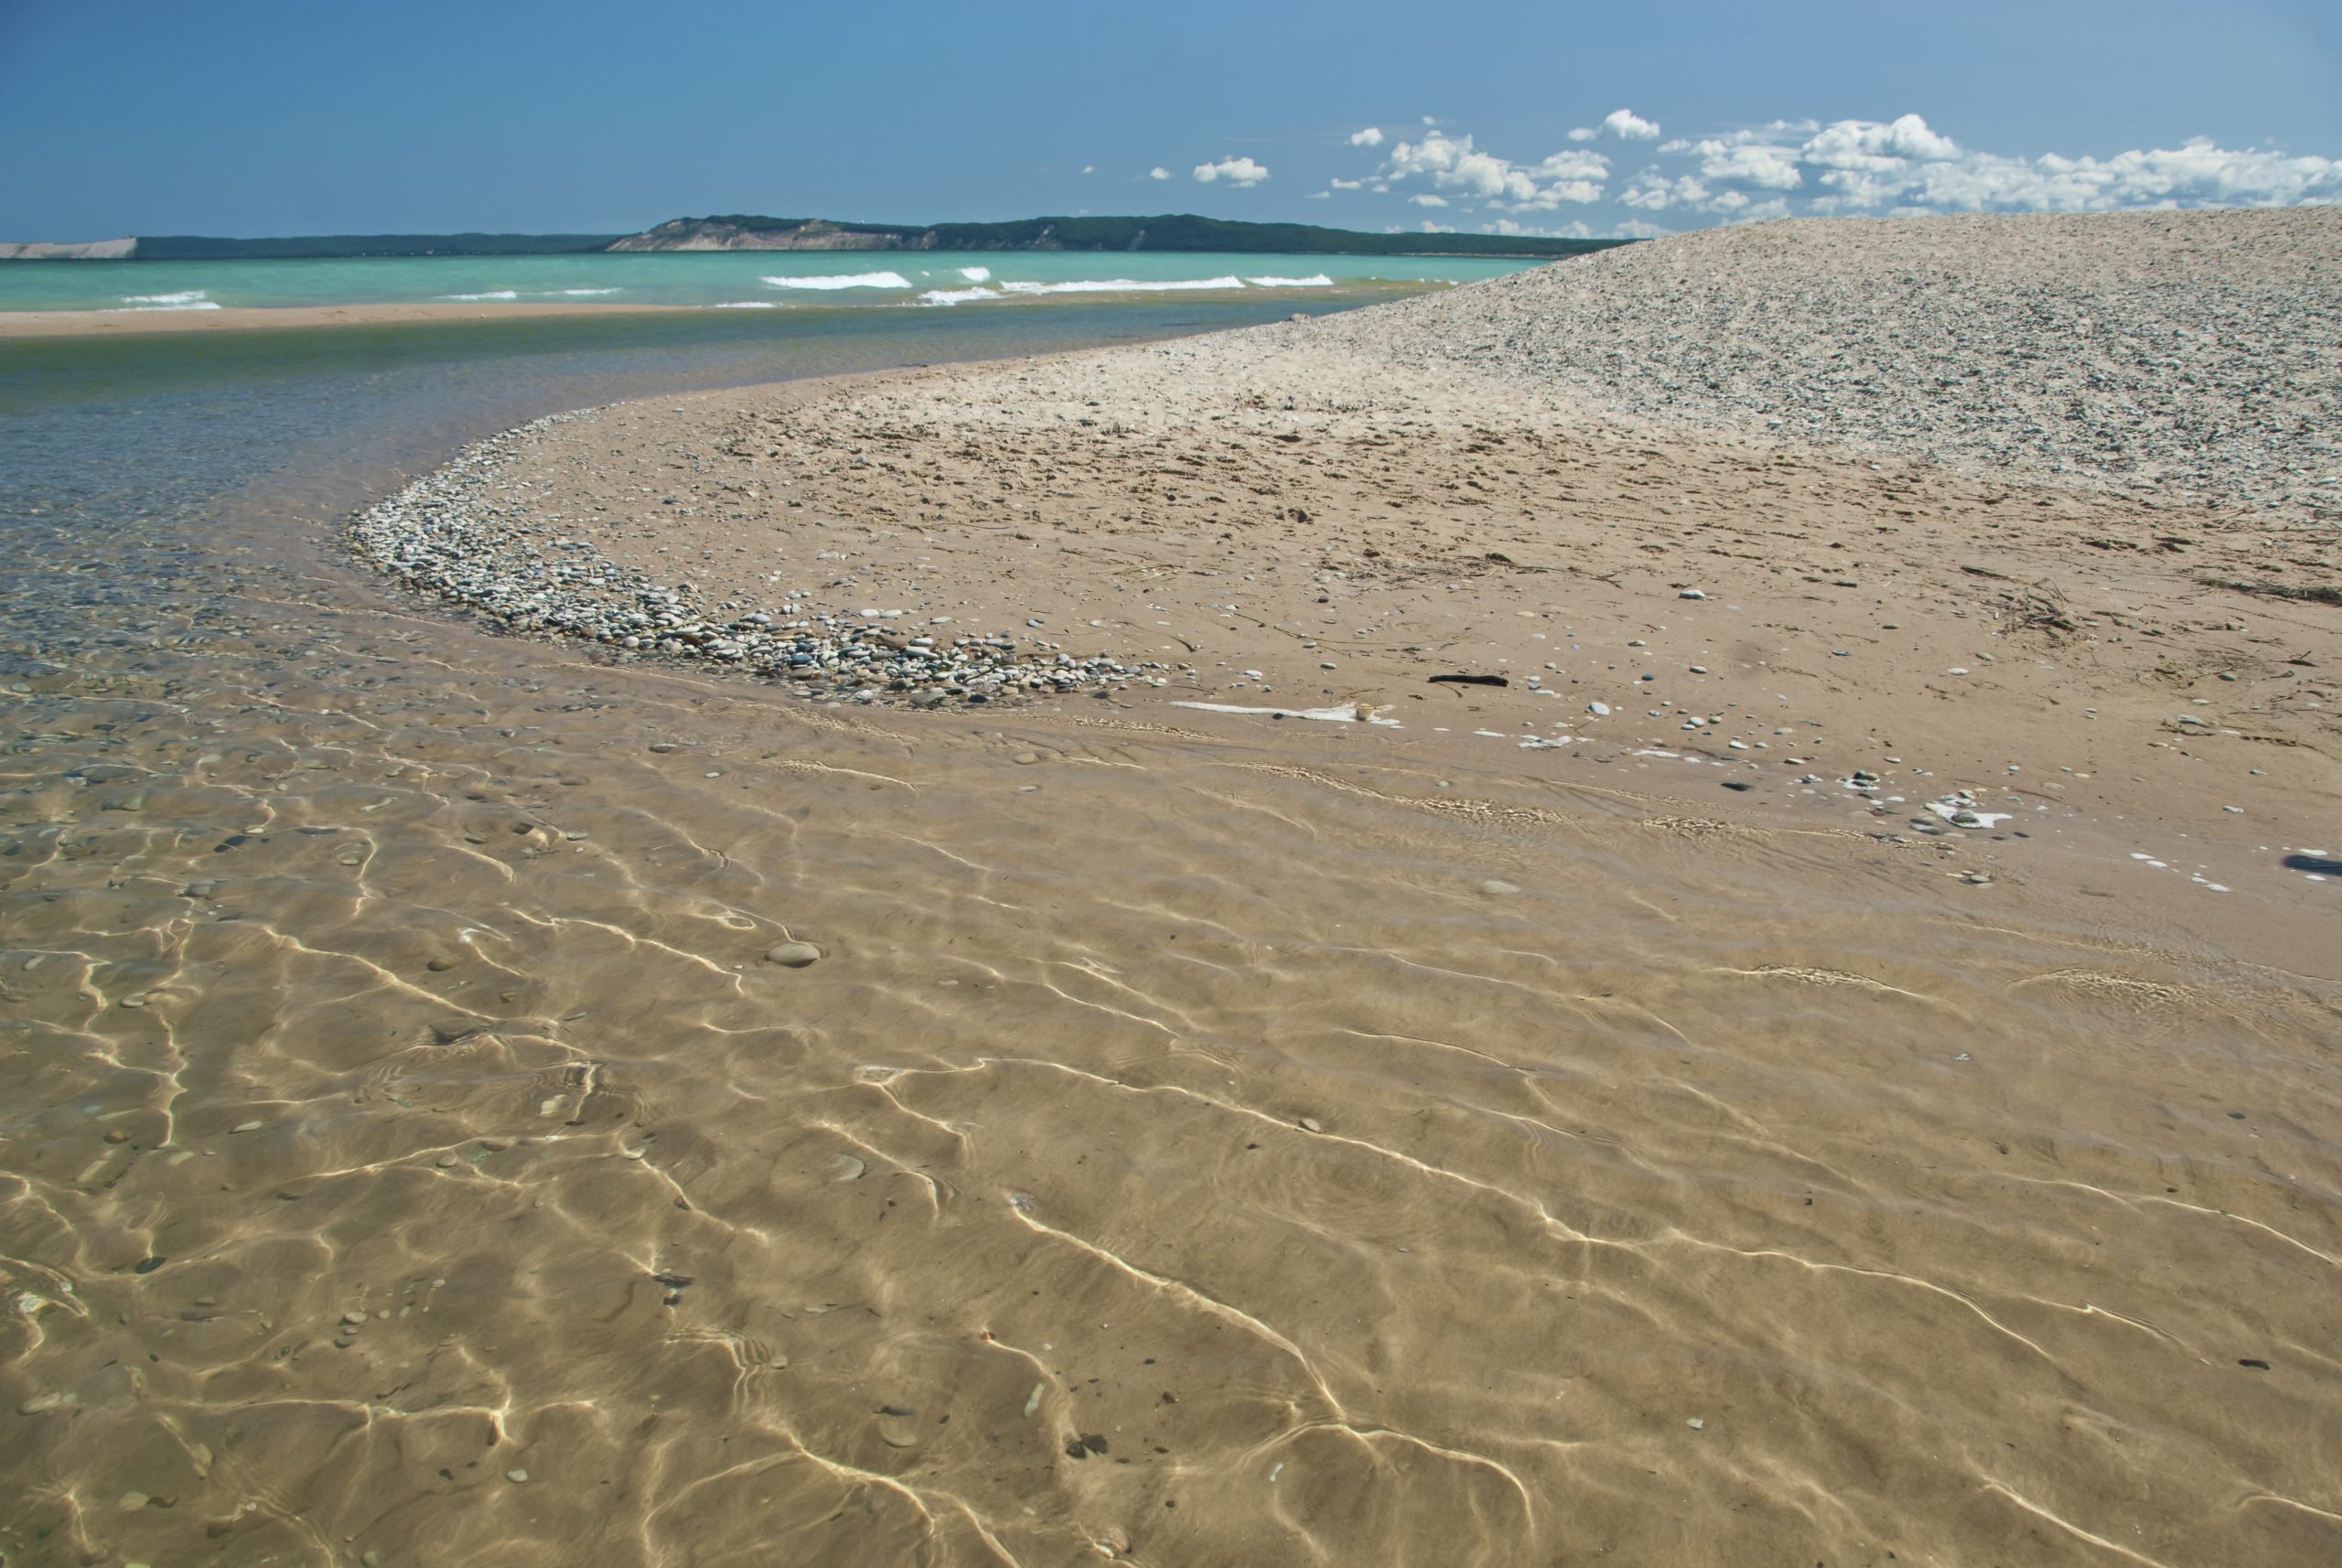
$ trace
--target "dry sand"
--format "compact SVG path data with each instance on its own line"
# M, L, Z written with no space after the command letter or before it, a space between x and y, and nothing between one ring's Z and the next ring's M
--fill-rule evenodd
M57 814L137 788L139 815L91 816L56 843L9 1001L43 1026L5 1085L50 1123L10 1150L11 1401L52 1528L26 1561L953 1564L2324 1564L2342 1552L2342 1122L2337 607L2205 584L2335 585L2335 536L2298 484L2268 507L2240 446L2188 493L1824 447L1710 415L1672 421L1541 371L1420 351L1422 304L1146 349L617 406L529 435L499 476L496 502L553 557L639 564L716 617L776 604L1002 631L1173 666L1105 695L909 712L564 639L541 647L393 614L266 655L242 742L206 738L195 785L98 772L15 784ZM142 674L77 716L93 762L182 767L120 720ZM136 837L199 795L249 832ZM1377 712L1396 727L1179 705ZM1962 789L1980 827L1925 809Z
M2131 287L2110 251L2153 273L2174 222L2196 226L2189 259L2224 288L2281 285L2286 349L2327 354L2318 376L2271 370L2292 405L2268 441L2192 439L2194 487L2117 488L2106 475L2014 461L1984 434L1939 461L1727 427L1706 407L1695 424L1520 360L1490 365L1461 323L1507 322L1516 345L1595 294L1615 306L1630 267L1657 315L1674 279L1753 250L1758 275L1831 277L1818 318L1837 323L1865 259L1909 293L1894 262L1921 235L1932 265L1983 255L1968 292L1997 306L2018 291L1990 222L1777 225L1574 263L1423 301L1173 344L616 407L548 428L503 467L499 501L557 560L599 557L684 594L710 624L768 609L781 626L884 609L899 634L1006 634L1049 650L1171 665L1159 689L1135 682L1111 694L1119 707L1223 733L1261 718L1215 719L1179 703L1374 713L1385 749L1514 753L1521 769L1578 782L1625 768L1707 811L1843 823L1854 769L1878 778L1864 806L1875 832L1943 827L1924 807L1961 789L2025 838L1944 831L1982 874L2036 876L2088 897L2104 894L2102 867L2138 853L2175 866L2172 918L2227 932L2235 918L2217 905L2240 876L2280 872L2281 902L2318 908L2324 896L2278 863L2331 837L2342 639L2328 596L2342 596L2342 532L2306 459L2341 422L2339 211L2010 221L2036 273L2071 291L2098 268ZM2261 957L2313 961L2332 933L2249 918ZM2288 232L2325 267L2241 266ZM1441 673L1505 676L1505 690L1431 683ZM2307 442L2294 438L2301 407L2334 412ZM1852 404L1878 425L1896 405L1867 396ZM2101 435L2104 402L2073 421ZM2100 334L2125 325L2100 299ZM1960 393L1992 414L1996 392Z

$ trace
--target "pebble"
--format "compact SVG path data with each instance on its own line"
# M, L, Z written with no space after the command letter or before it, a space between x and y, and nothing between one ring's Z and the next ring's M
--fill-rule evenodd
M1522 890L1519 886L1501 879L1489 878L1477 883L1478 891L1492 896L1506 896L1519 893Z
M517 1484L526 1483L530 1478L529 1472L524 1468L514 1467L505 1473L508 1481Z
M260 1121L248 1121L238 1124L231 1129L231 1134L240 1134L262 1130L265 1123Z
M824 956L821 949L811 943L798 941L789 941L772 947L764 953L765 961L790 968L808 967Z
M1305 1116L1298 1119L1297 1124L1301 1129L1314 1133L1322 1132L1322 1125L1316 1118Z
M74 1395L69 1391L57 1391L33 1396L18 1403L17 1413L24 1415L32 1415L69 1406L75 1402Z
M1703 589L1688 588L1679 591L1679 598L1688 600L1704 600L1707 596Z
M1492 293L1456 290L1388 317L1341 317L1318 328L1408 364L1470 361L1475 372L1572 388L1624 417L1711 431L1722 426L1816 447L1858 447L1965 468L2284 509L2306 524L2333 507L2333 460L2306 431L2331 428L2331 367L2342 347L2329 215L2315 210L2202 210L1956 220L1958 230L1935 218L1723 227L1606 254L1599 266L1535 269Z
M496 483L505 466L544 431L580 416L565 413L534 421L467 447L450 464L360 513L350 525L356 553L398 582L481 612L506 631L578 638L636 653L703 660L788 684L798 696L875 705L995 704L1114 687L1171 668L1160 662L1073 657L1037 639L1023 647L1008 635L907 639L891 626L904 612L868 607L823 612L800 602L734 615L703 609L687 584L661 585L529 514ZM671 753L675 743L658 742L650 750Z

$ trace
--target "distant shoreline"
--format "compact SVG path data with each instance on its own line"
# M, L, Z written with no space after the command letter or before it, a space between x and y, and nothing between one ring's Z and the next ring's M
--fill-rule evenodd
M895 252L906 251L1307 254L1557 260L1598 252L1630 241L1452 233L1376 233L1291 223L1266 223L1169 214L1148 217L1045 217L1000 222L900 225L737 215L674 219L633 234L425 233L243 238L181 235L145 235L89 242L0 242L0 260L187 261L530 256L753 251Z

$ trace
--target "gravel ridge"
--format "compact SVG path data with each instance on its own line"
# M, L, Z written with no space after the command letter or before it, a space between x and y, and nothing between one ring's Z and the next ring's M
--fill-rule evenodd
M1439 295L1324 319L1308 329L1404 367L1462 363L1617 417L1752 435L2333 519L2342 516L2342 207L2116 214L1799 220L1703 231L1534 269Z
M582 638L622 653L703 660L793 684L797 694L859 703L934 707L951 699L982 705L1086 691L1101 696L1136 682L1166 683L1159 662L1077 657L1039 638L1021 641L1006 634L961 635L903 620L904 611L871 607L857 614L822 611L791 601L736 615L705 603L689 582L663 584L609 559L594 543L538 516L501 480L510 461L543 433L596 413L588 410L542 417L469 445L447 464L360 512L349 523L356 555L404 585L480 612L508 632Z
M817 405L844 439L858 440L948 395L1003 434L1064 424L1166 429L1204 420L1295 424L1276 438L1417 431L1490 417L1560 429L1583 417L1642 433L1857 451L2121 492L2143 500L2249 508L2279 528L2342 523L2342 208L2104 215L1798 220L1715 230L1628 247L1387 306L1183 340L1041 360L967 370L948 394L894 380L849 390ZM531 442L589 411L540 419L485 440L351 521L354 553L401 583L479 611L509 631L583 637L622 657L690 658L787 682L803 697L927 707L1167 685L1170 664L1072 655L1039 637L973 636L900 619L908 611L731 599L719 604L616 563L501 477Z

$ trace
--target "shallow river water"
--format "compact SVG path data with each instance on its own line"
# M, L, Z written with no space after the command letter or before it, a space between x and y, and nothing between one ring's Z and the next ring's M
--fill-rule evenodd
M8 1563L620 1564L1184 1563L2315 1563L2342 1553L2337 995L2325 981L1964 904L1853 833L1730 828L1620 790L1420 764L1346 725L1228 739L1084 704L983 715L824 710L759 687L483 634L388 592L339 553L339 519L489 429L613 397L1238 323L1235 309L1067 311L1050 324L716 334L654 321L8 349L0 367L0 1557Z

